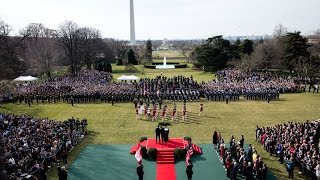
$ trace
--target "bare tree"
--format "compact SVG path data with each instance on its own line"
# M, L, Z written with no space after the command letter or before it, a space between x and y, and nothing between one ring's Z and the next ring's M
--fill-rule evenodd
M10 36L11 31L13 30L11 26L0 20L0 66L2 71L0 74L0 79L9 78L14 78L15 76L23 74L27 68L25 62L23 58L24 57L25 41L30 35L30 32L27 32L21 36Z
M125 55L129 48L128 43L127 41L112 39L105 39L104 41L106 42L109 47L114 53L117 59L118 58L125 58Z
M75 75L80 58L80 45L81 47L80 39L80 35L79 26L75 22L69 21L65 21L64 23L60 24L58 31L58 43L59 45L64 51L69 60L70 70L73 75Z
M269 40L267 40L262 43L257 45L255 48L254 52L252 54L252 59L255 63L257 68L260 69L267 69L267 70L271 68L279 68L281 64L281 61L278 61L282 58L280 57L279 56L279 52L277 48L277 42L273 39Z
M87 66L87 69L91 69L94 62L94 60L98 55L98 54L103 52L103 46L102 42L101 35L100 31L94 28L88 27L84 27L79 29L80 41L80 47L81 45L80 53L81 61L81 65L84 64Z
M279 39L285 36L286 36L287 32L288 34L288 29L284 26L282 24L278 24L280 25L277 25L274 29L273 37L277 39Z
M21 30L19 34L24 34L27 32L31 33L27 41L26 58L29 64L32 68L31 71L37 72L45 72L50 79L51 76L52 65L57 62L59 57L61 53L61 49L57 46L56 41L56 37L57 35L55 30L48 29L44 25L36 23L31 23Z

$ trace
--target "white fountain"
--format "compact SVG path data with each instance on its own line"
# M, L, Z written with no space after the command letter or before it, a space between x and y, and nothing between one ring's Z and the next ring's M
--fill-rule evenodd
M173 65L167 65L166 62L166 57L164 57L163 64L161 65L156 65L156 69L173 69L176 67Z

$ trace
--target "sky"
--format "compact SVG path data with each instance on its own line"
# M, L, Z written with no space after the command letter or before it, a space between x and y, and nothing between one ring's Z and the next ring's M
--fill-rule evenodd
M153 40L166 38L169 39L205 39L216 35L233 36L269 35L273 33L275 26L281 24L289 29L289 31L300 31L304 34L307 35L320 28L320 0L209 0L134 0L135 17L136 35L136 39L141 40L151 39ZM42 23L47 27L53 29L57 29L60 24L67 20L73 21L82 26L87 26L96 28L100 30L104 38L112 38L126 40L130 39L130 0L0 0L0 19L11 25L14 29L14 34L30 23Z

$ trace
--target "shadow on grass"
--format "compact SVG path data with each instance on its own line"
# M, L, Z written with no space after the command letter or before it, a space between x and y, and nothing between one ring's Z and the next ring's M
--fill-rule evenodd
M202 154L198 154L193 156L192 157L192 163L194 163L198 161L204 161L208 160L201 155ZM175 160L175 163L185 162L185 159L177 159L179 160Z
M5 106L1 106L0 109L0 111L4 111L4 113L11 113L17 115L27 115L32 116L36 118L39 118L39 114L43 113L42 112L42 109L38 106L34 106L28 107L28 104L20 103L22 104L18 103L12 104L13 103L9 103ZM19 108L18 112L17 109L17 108L12 106L24 106L30 109L31 110L25 111L24 108Z

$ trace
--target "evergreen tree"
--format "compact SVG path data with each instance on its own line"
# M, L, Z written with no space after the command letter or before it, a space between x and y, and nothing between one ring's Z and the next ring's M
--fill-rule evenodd
M249 40L250 39L245 39L241 45L241 50L242 54L250 55L253 51L253 41Z
M129 49L127 53L128 63L129 64L137 65L138 63L138 61L136 59L135 54L133 50L134 49Z
M151 61L152 61L152 43L150 39L146 42L146 47L145 56L146 60Z
M111 73L112 73L112 67L110 63L106 63L105 66L105 71Z
M209 38L204 45L200 46L195 49L196 59L196 65L202 67L206 71L211 71L213 72L227 67L227 61L231 59L232 59L232 55L230 42L229 41L222 38L222 36L214 36L216 37Z
M307 40L306 38L301 36L300 31L296 32L290 33L287 33L285 40L285 62L287 66L287 68L291 71L295 69L297 69L302 70L300 65L304 63L302 61L309 59L310 52L309 54L308 49L309 45L307 44Z

